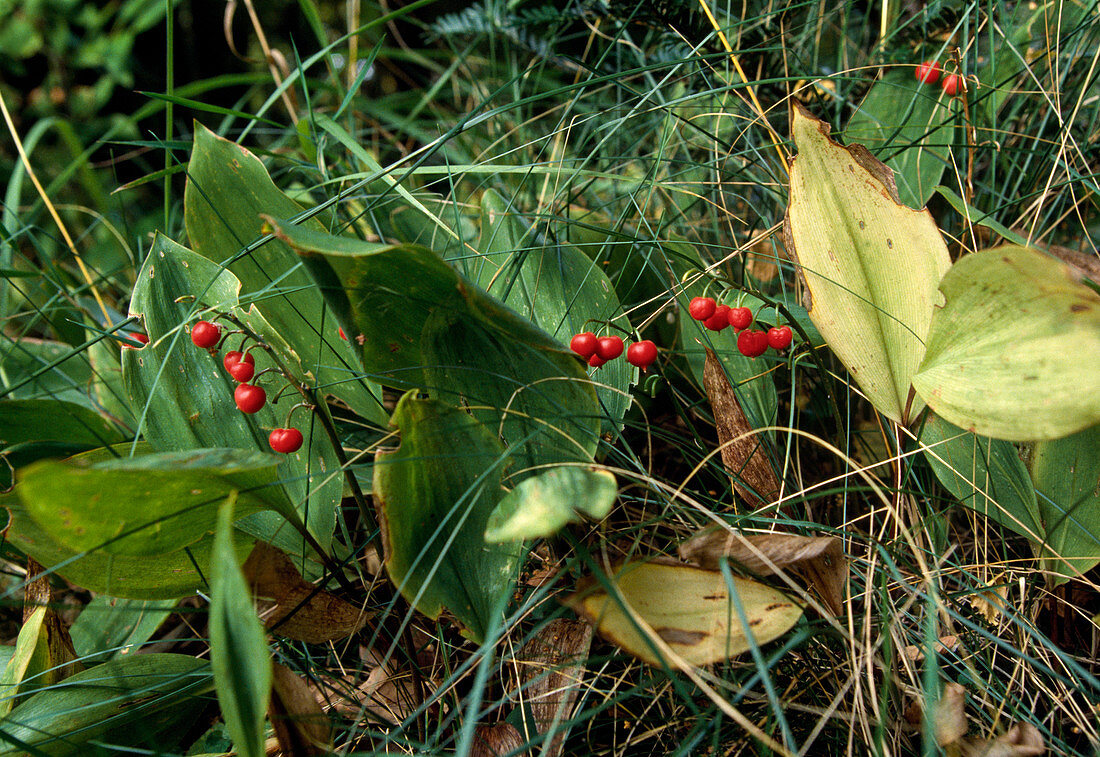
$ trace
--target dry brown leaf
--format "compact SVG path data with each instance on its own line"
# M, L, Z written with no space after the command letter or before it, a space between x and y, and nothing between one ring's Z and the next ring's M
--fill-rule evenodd
M704 368L704 385L715 419L723 464L732 481L735 490L742 499L752 507L761 507L778 498L779 483L769 461L760 444L760 437L755 434L743 411L716 355L708 347Z
M720 558L724 557L757 575L766 576L774 572L763 557L779 570L790 569L800 574L808 585L815 589L827 609L839 616L843 611L847 566L841 539L831 536L815 537L778 533L756 534L742 534L724 529L708 529L700 532L679 546L680 558L709 570L718 570Z
M966 757L1036 757L1045 753L1045 745L1041 734L1036 727L1028 723L1016 723L1004 734L992 740L982 739L964 739L959 742L961 756Z
M257 597L268 602L261 602L265 627L284 637L309 643L320 643L345 638L359 631L369 618L369 614L304 580L290 558L277 548L263 542L258 542L243 567L243 571Z
M372 668L365 682L359 685L356 691L357 698L361 699L363 707L378 717L394 724L404 721L422 703L422 697L410 673L399 670L392 658L383 665L379 656L374 650L369 650L363 661Z
M583 665L591 645L592 629L589 624L579 620L554 619L527 642L516 656L516 663L520 668L524 703L528 706L533 717L535 729L540 733L546 733L558 726L541 753L546 757L558 757L569 730L568 725L560 725L570 720L584 672Z
M313 691L306 682L285 666L275 663L273 667L272 693L269 703L269 716L282 754L288 757L310 757L329 753L332 741L330 723L320 706Z
M496 724L479 724L475 732L472 748L469 753L471 757L498 757L514 753L525 745L525 741L520 733L512 726L504 721Z
M954 650L958 645L958 637L954 635L946 635L939 638L935 646L936 655L942 654L949 649ZM919 662L926 658L923 649L916 645L909 645L905 647L905 655L910 661Z
M965 705L966 691L964 687L956 683L950 683L945 686L943 693L936 706L934 713L934 728L937 744L944 746L955 743L966 734L968 727Z

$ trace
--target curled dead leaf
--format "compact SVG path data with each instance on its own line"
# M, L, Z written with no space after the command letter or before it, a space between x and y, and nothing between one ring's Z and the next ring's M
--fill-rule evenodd
M592 641L592 626L582 621L560 618L551 621L528 641L515 657L515 662L520 671L523 700L529 708L535 729L540 733L554 732L543 748L544 757L556 757L561 754L563 744L568 735L572 712L584 673L584 663Z
M505 722L491 724L478 724L475 734L472 747L470 751L470 757L500 757L515 753L526 744L522 736L512 725Z
M305 681L285 666L275 663L273 667L272 692L269 704L269 717L282 753L296 757L310 757L329 753L332 741L330 723L320 706L313 691Z
M345 638L359 631L369 618L369 614L304 580L290 558L280 550L263 542L258 542L242 568L255 595L259 598L265 627L284 637L311 643L320 643Z
M956 683L949 683L945 687L934 711L934 730L937 743L941 746L946 746L955 742L966 734L968 727L965 705L966 691L964 687Z
M762 576L774 575L773 565L777 570L791 570L802 576L808 586L814 588L824 604L836 616L843 612L847 565L842 542L838 537L828 536L814 537L780 533L743 534L725 529L711 528L700 532L679 546L680 558L707 570L717 570L723 557L752 573Z
M1016 723L1004 734L993 739L962 739L960 753L965 757L1036 757L1045 753L1045 744L1041 734L1036 727L1028 723Z

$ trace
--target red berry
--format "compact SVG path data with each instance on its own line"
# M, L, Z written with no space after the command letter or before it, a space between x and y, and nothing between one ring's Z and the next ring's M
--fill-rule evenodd
M755 357L763 354L768 349L768 340L767 336L763 331L749 330L745 330L738 335L737 344L739 352L748 357Z
M955 96L961 87L962 86L961 77L955 74L950 74L945 76L941 84L941 86L947 96Z
M194 344L201 348L212 348L218 343L220 336L220 328L215 324L205 321L198 321L192 328L191 335L191 339Z
M589 366L597 368L601 366L607 362L597 354L593 354L587 361Z
M273 451L280 453L287 454L295 452L302 446L303 440L303 436L301 432L294 428L275 428L269 435L269 444Z
M717 307L714 299L709 297L695 297L690 301L688 309L690 316L697 321L704 321L713 315Z
M941 73L941 69L938 63L934 61L926 61L919 64L915 70L915 78L921 83L933 85L939 80Z
M596 353L598 340L594 333L588 332L583 332L575 335L570 342L570 347L573 352L585 358L590 358Z
M644 370L656 360L658 354L656 345L651 340L643 340L630 345L626 353L626 358L629 363Z
M240 360L230 366L228 371L232 378L239 383L243 383L251 380L255 373L255 367L253 363L242 360Z
M598 339L596 350L596 354L605 362L616 358L622 354L623 350L623 340L617 336L606 336Z
M789 346L792 340L792 332L790 326L784 324L783 326L770 328L767 334L768 345L775 350L782 350Z
M263 388L252 384L242 383L235 389L234 396L235 403L241 412L247 414L253 414L259 411L263 407L266 402L266 393Z
M716 307L714 313L708 318L703 323L706 328L710 330L719 332L729 326L729 316L730 308L726 305L721 305Z
M729 324L738 331L744 330L752 323L753 317L752 311L747 307L738 307L730 309L728 318Z
M234 351L227 352L223 359L223 364L227 371L231 369L233 365L243 360L243 362L250 364L254 364L254 359L251 354Z

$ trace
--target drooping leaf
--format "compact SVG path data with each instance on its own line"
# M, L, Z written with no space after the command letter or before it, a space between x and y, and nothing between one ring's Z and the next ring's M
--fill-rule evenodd
M264 757L264 724L272 682L272 663L264 630L254 610L251 595L232 546L234 504L231 499L220 509L215 540L209 627L211 663L220 708L236 750L243 757Z
M14 709L0 725L0 755L27 754L20 744L26 744L42 753L53 756L89 753L88 743L111 730L125 728L139 735L144 729L144 722L157 713L168 712L180 722L186 722L195 716L196 706L205 705L201 697L213 688L208 662L187 655L159 653L122 657L80 672L34 695Z
M105 661L116 656L136 653L172 613L173 603L119 598L101 594L87 604L69 630L73 641L74 648L84 663Z
M937 87L926 86L917 81L908 67L893 67L874 83L844 131L845 143L861 143L892 170L900 199L910 207L919 209L925 206L940 181L948 162L948 146L952 140L952 115L949 98Z
M238 260L232 261L243 248L261 237L263 224L261 213L289 219L304 209L276 188L263 164L246 149L214 134L200 124L196 124L195 142L189 166L184 202L187 233L196 252L218 265L227 265L242 284L242 297L255 297L255 308L290 345L322 391L337 397L366 419L381 424L385 421L378 387L358 373L353 346L338 337L336 323L306 271L301 268L298 258L279 240L269 240ZM310 229L320 230L322 225L316 220L307 222Z
M785 222L787 249L796 259L810 299L807 308L816 327L878 411L898 422L906 415L914 375L924 355L924 342L934 305L941 299L936 287L951 264L947 250L929 212L913 210L899 202L891 171L858 144L843 148L828 137L828 125L812 117L800 104L794 103L792 133L798 152L791 169L791 194ZM917 397L908 408L908 417L914 417L924 404Z
M598 521L607 516L617 497L617 485L614 475L606 470L568 466L560 466L537 474L525 479L503 497L489 516L485 533L485 541L496 543L522 540L554 535L569 522L579 522L583 516Z
M1084 574L1100 562L1100 424L1060 439L1037 443L1031 449L1028 464L1046 535L1041 554L1044 567L1066 578Z
M255 309L242 310L236 306L240 282L228 271L159 235L139 275L131 301L131 313L143 317L150 343L141 349L123 352L123 376L142 435L159 451L212 447L228 447L269 452L267 436L271 429L284 426L285 411L269 401L260 411L248 417L238 410L232 398L236 385L226 373L220 356L196 347L181 329L198 305L235 313L288 360L292 357L282 338ZM306 444L299 452L279 457L280 483L321 545L327 545L335 524L335 510L342 496L342 481L332 473L340 467L333 447L315 416L299 413ZM296 547L283 519L269 512L250 516L245 526L265 540L276 541L287 550L302 549L300 539ZM283 384L276 373L261 381L272 401ZM264 350L253 350L257 373L275 366ZM225 349L242 347L244 339L231 341Z
M501 470L505 462L504 451L496 435L468 413L435 400L416 399L412 391L402 397L392 417L402 436L398 450L376 454L373 493L380 512L386 567L392 581L416 609L434 619L448 608L470 638L480 641L491 622L494 610L510 593L523 544L489 545L484 537L489 514L502 496Z
M1081 281L1070 266L1030 248L1006 246L965 256L955 264L939 286L947 302L933 314L924 359L912 381L917 392L932 409L951 423L987 436L1018 441L1054 439L1100 423L1100 297Z
M278 236L288 242L310 266L332 308L362 346L360 356L367 371L383 383L404 388L420 387L436 398L467 405L474 416L503 436L519 469L537 465L588 460L595 451L600 421L594 392L578 359L529 321L506 308L465 279L429 250L413 246L386 246L318 233L272 220Z
M758 646L785 634L803 614L802 607L780 592L759 582L733 577L733 597L723 573L683 565L650 562L622 564L609 577L615 591L611 594L591 576L583 578L568 602L575 611L595 626L599 633L631 654L652 665L667 665L674 668L718 662L752 649L749 634ZM735 603L739 603L748 621L748 628L742 626Z

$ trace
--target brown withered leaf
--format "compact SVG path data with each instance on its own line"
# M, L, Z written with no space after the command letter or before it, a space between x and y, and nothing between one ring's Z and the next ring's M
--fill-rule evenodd
M583 621L560 618L551 621L528 641L516 656L515 661L519 668L525 703L529 706L536 731L546 733L557 726L557 730L544 747L542 754L548 757L560 755L569 730L568 726L584 672L584 665L592 640L592 627Z
M701 531L679 546L680 559L710 570L718 570L720 558L724 557L759 576L771 575L774 571L760 556L766 557L778 570L790 570L800 575L809 587L815 589L825 607L835 615L841 615L843 611L847 566L841 539L831 536L813 537L782 533L742 534L724 529L713 528Z
M723 464L738 495L752 507L760 507L776 500L779 490L779 483L769 461L760 446L760 436L751 433L753 429L743 411L716 355L708 347L704 368L704 386L715 419Z
M273 667L272 693L269 702L269 716L282 754L288 757L311 757L330 753L332 739L329 719L322 711L313 691L305 681L285 666L275 663Z
M243 571L260 603L265 627L284 637L309 643L320 643L345 638L359 631L369 618L369 614L304 580L290 558L280 550L263 542L258 542L243 567Z
M944 746L954 743L967 734L968 726L965 705L966 691L964 687L956 683L947 683L934 711L934 727L935 737L938 745Z
M1045 753L1045 744L1041 734L1036 727L1028 723L1016 723L1004 734L993 739L963 739L960 743L960 754L964 757L1036 757Z
M472 748L469 753L471 757L499 757L517 752L526 743L521 734L511 725L505 722L501 722L494 724L479 724L475 732Z

